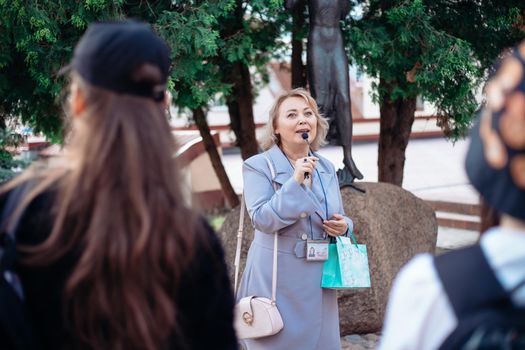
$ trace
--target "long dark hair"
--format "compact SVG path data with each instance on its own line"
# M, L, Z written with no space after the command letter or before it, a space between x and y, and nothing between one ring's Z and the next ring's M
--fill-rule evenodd
M85 100L86 109L80 117L74 120L70 142L63 155L55 163L60 164L41 171L30 171L5 189L34 176L40 177L39 185L25 198L20 210L39 194L54 185L58 189L53 211L54 223L50 236L41 245L21 248L27 257L27 264L50 264L73 250L78 251L78 260L65 284L65 325L70 325L76 348L119 349L162 349L168 347L170 337L177 333L176 288L194 249L196 234L200 231L195 215L184 203L176 161L173 157L175 146L163 105L151 99L119 94L89 85L76 75L71 79L79 88ZM145 73L150 79L160 78L160 72L145 69Z

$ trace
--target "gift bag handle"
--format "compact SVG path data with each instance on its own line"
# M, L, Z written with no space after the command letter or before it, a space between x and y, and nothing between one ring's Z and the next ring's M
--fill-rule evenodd
M357 243L356 239L351 230L348 230L348 234L353 243L356 247L356 248L358 247L358 243Z

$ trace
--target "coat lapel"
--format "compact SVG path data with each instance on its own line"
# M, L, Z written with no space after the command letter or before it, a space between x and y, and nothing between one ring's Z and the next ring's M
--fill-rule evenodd
M282 186L293 174L293 169L291 165L286 157L277 145L273 145L267 152L268 156L274 167L275 171L275 176L274 181Z

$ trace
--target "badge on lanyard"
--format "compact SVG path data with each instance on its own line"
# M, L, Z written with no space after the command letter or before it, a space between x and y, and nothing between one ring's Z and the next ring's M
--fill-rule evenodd
M308 239L306 245L306 257L307 261L324 261L328 259L328 254L329 240L314 240Z

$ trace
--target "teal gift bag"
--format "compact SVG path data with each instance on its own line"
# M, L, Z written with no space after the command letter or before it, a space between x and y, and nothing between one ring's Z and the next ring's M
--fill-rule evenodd
M367 288L371 287L367 252L366 245L361 244L357 244L354 235L350 233L353 242L347 237L336 237L336 243L329 243L329 255L328 260L324 262L321 288L339 289L356 288Z

